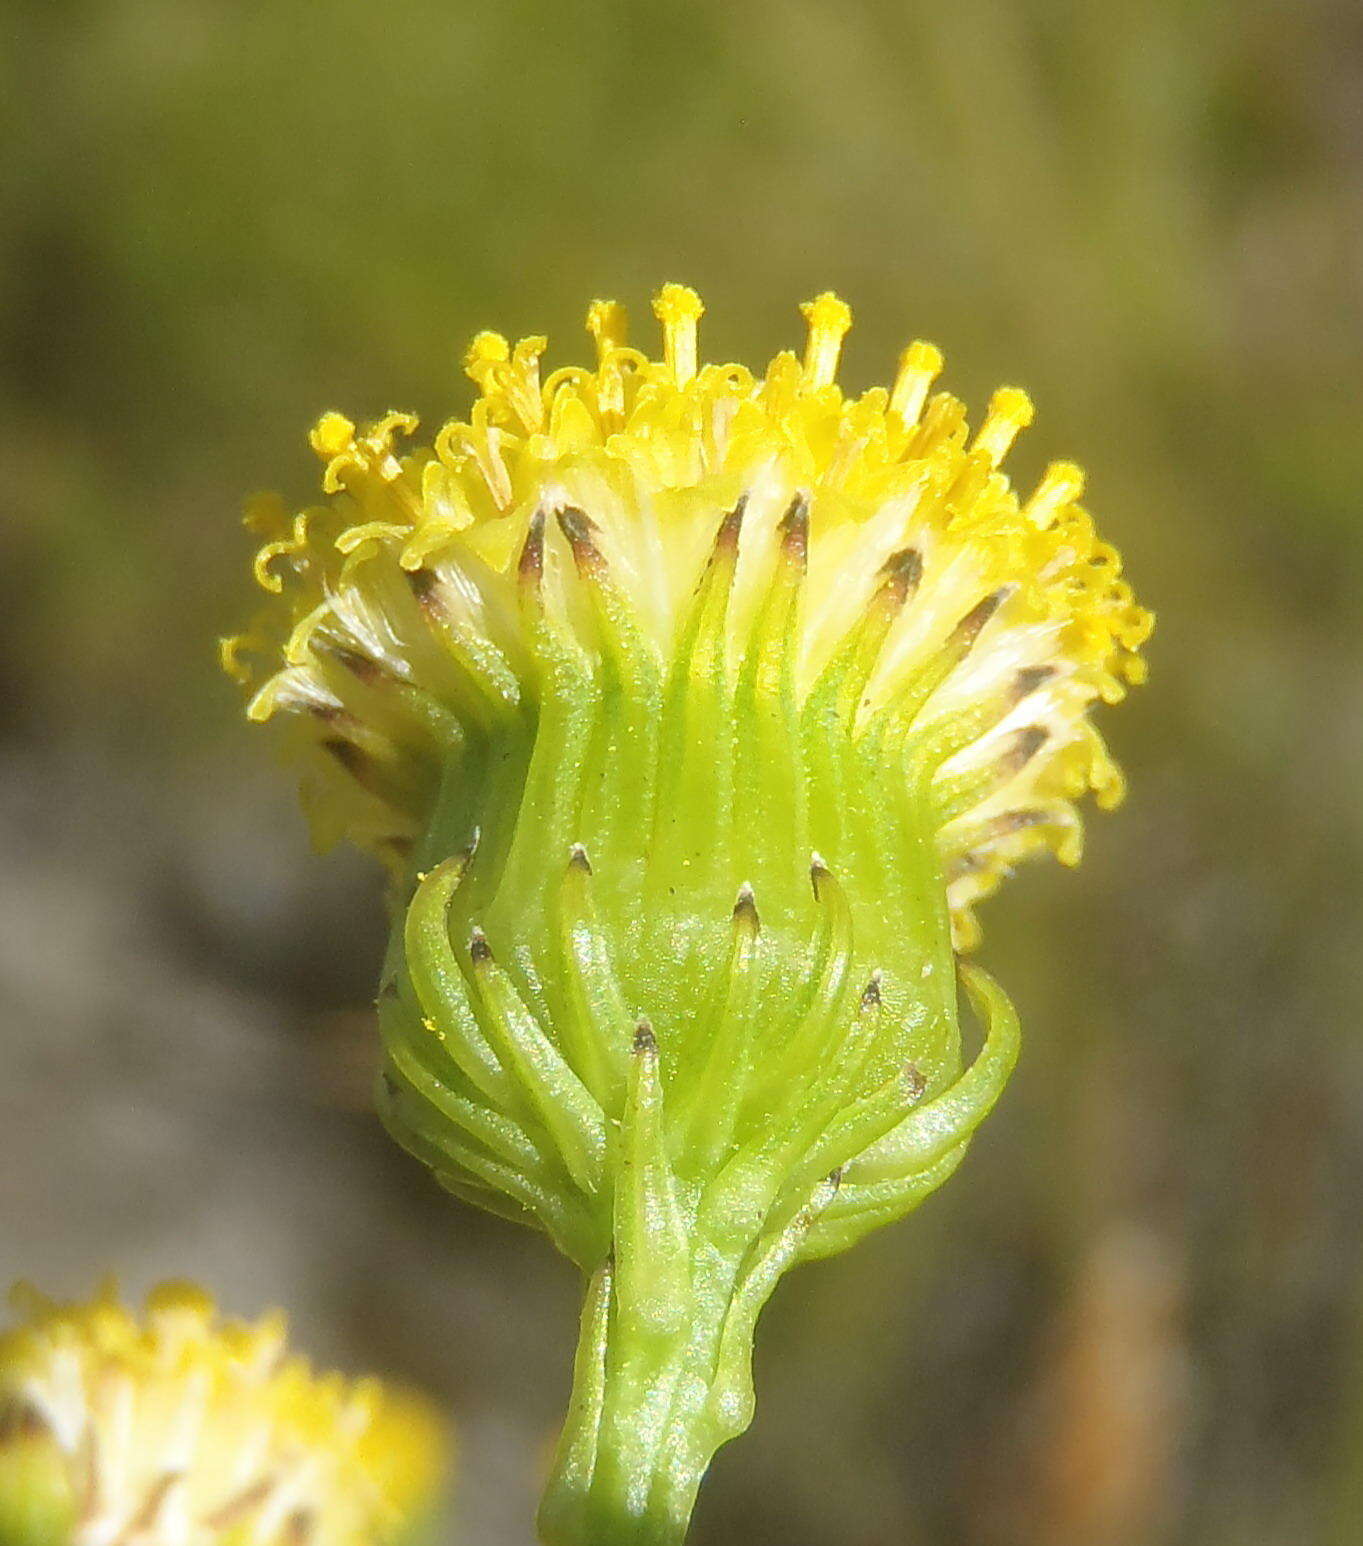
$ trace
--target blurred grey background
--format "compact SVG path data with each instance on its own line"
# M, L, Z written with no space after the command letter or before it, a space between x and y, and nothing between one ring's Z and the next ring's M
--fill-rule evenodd
M568 1386L577 1286L542 1241L451 1202L385 1140L366 1104L374 1047L368 1004L384 933L376 879L356 857L311 855L288 773L216 668L214 644L251 606L239 496L265 485L305 498L317 474L304 432L322 408L445 416L469 401L457 361L476 328L550 332L554 363L583 356L586 301L618 295L645 329L648 295L665 278L701 288L707 354L757 364L802 335L795 304L830 285L856 306L843 380L880 381L913 335L948 350L948 385L978 408L998 381L1026 384L1040 413L1011 464L1023 478L1059 454L1087 465L1094 510L1159 619L1151 685L1105 721L1133 788L1123 812L1093 820L1084 867L1030 871L986 909L983 959L1017 998L1029 1038L1017 1080L957 1179L914 1219L783 1285L760 1336L758 1422L716 1465L697 1516L697 1546L1346 1546L1363 1538L1363 1044L1360 1040L1363 477L1363 12L1346 0L1032 0L918 5L875 0L371 2L367 0L6 0L0 26L0 1272L77 1295L111 1266L137 1291L163 1273L201 1276L238 1312L282 1302L318 1356L415 1380L454 1410L462 1436L459 1539L482 1546L526 1546L539 1472Z

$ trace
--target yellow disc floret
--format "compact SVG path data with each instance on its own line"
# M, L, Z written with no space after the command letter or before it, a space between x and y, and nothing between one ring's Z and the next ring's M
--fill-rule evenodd
M1139 649L1152 627L1080 502L1084 479L1071 463L1053 463L1030 496L1020 497L1000 464L1034 412L1025 392L1000 389L972 438L961 402L932 388L944 362L932 344L912 343L891 386L848 396L835 379L851 310L831 293L808 302L805 355L779 353L760 376L739 365L702 364L698 351L699 296L669 283L653 303L664 337L660 362L628 346L622 307L597 301L587 314L597 365L540 374L545 339L479 334L466 363L479 394L468 419L445 423L428 446L401 446L416 421L393 412L363 432L338 413L325 414L312 433L327 500L291 517L279 502L253 501L248 521L264 538L255 573L273 601L252 632L223 646L227 667L256 685L252 717L291 712L323 755L307 791L321 840L349 836L400 865L428 817L451 738L490 734L529 701L517 570L530 546L543 566L545 604L587 652L598 647L577 584L568 510L587 514L592 544L664 667L674 652L725 512L743 509L739 560L726 624L732 659L741 659L778 573L785 515L800 501L806 567L795 648L797 693L807 694L868 618L882 617L857 714L859 732L907 712L926 735L939 723L978 723L978 733L936 770L936 839L959 944L973 940L972 906L1020 859L1044 849L1075 863L1081 837L1075 802L1088 791L1110 806L1123 787L1087 712L1143 678ZM546 515L548 538L527 542Z
M304 1360L287 1352L284 1319L275 1314L253 1324L220 1319L209 1296L190 1284L169 1283L152 1292L140 1317L125 1308L110 1285L88 1304L59 1304L24 1286L12 1295L20 1322L0 1340L0 1507L36 1520L40 1501L50 1517L64 1516L71 1546L375 1546L393 1539L434 1502L445 1458L442 1427L421 1401L367 1381L315 1373Z

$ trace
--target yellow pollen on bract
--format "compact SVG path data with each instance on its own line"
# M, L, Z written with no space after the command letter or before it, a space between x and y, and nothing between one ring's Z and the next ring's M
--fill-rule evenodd
M0 1514L9 1502L15 1477L31 1490L37 1474L53 1497L37 1499L46 1512L80 1509L81 1540L136 1540L139 1546L178 1546L182 1541L229 1546L246 1537L257 1546L292 1546L289 1521L306 1516L313 1546L375 1546L397 1538L434 1506L447 1464L448 1435L425 1401L371 1381L314 1373L304 1359L287 1356L285 1321L277 1312L250 1324L220 1318L212 1298L195 1284L176 1282L154 1288L140 1317L124 1306L111 1282L87 1303L61 1304L22 1284L10 1296L19 1322L0 1339Z
M850 396L836 378L851 309L829 292L803 305L808 334L803 360L783 351L761 373L698 358L699 295L669 283L652 302L663 333L661 361L627 345L624 308L598 299L586 315L598 362L540 374L545 340L479 333L466 358L479 394L469 415L404 448L416 421L392 414L365 431L332 414L313 430L328 497L288 522L277 505L252 504L251 525L265 539L256 567L271 604L253 632L224 651L229 670L275 653L257 685L253 717L290 713L315 756L306 798L323 834L352 836L397 866L424 826L452 737L492 735L540 691L526 665L525 584L543 574L542 603L583 652L595 651L594 590L606 583L635 618L640 639L665 663L672 658L725 514L746 498L724 646L735 670L782 574L778 523L796 495L808 500L793 671L798 702L872 613L881 618L856 724L859 734L906 701L924 731L941 721L981 726L939 771L945 815L938 838L950 902L964 938L970 907L1021 859L1041 850L1076 859L1080 826L1075 803L1087 790L1107 805L1122 787L1088 714L1096 702L1115 702L1145 674L1138 652L1152 625L1080 502L1084 477L1071 462L1053 462L1033 492L1018 494L1002 464L1034 410L1019 388L999 389L972 439L962 402L934 388L944 357L922 340L904 350L892 386ZM884 565L905 552L914 554L913 598L885 588ZM572 553L556 517L570 507L587 515ZM927 699L913 697L911 682L935 681ZM543 523L539 548L527 541L536 519ZM1020 762L1010 747L1036 745Z

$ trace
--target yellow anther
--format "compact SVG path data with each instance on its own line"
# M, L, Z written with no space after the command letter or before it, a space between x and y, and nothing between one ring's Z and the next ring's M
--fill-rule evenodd
M355 424L341 413L332 411L323 414L310 433L309 438L311 446L319 457L328 461L350 449L353 443L356 428Z
M804 385L816 389L834 381L843 340L852 325L851 308L833 293L825 292L813 300L802 304L800 309L808 324L809 333L803 367Z
M991 398L986 417L977 435L972 450L985 454L991 466L997 467L1007 454L1019 432L1033 421L1034 413L1033 403L1022 389L1005 387L997 390Z
M698 294L688 287L677 284L665 284L653 300L653 310L663 329L664 361L677 387L685 386L695 377L697 366L697 324L705 308Z
M890 401L890 409L897 414L908 428L917 424L932 385L940 374L944 363L942 352L932 344L919 340L911 344L902 354Z
M599 362L603 363L611 350L625 346L628 334L626 309L621 303L611 300L596 300L589 307L586 324L588 332L596 342Z
M147 1296L146 1305L148 1315L154 1319L185 1317L208 1324L216 1314L216 1306L212 1297L198 1285L188 1281L172 1280L156 1286Z
M1085 483L1084 473L1078 466L1070 462L1057 461L1049 465L1031 497L1023 507L1023 513L1039 528L1049 528L1061 511L1082 495Z
M491 370L509 359L510 351L508 341L503 335L490 331L482 331L473 339L465 358L465 373L483 389Z

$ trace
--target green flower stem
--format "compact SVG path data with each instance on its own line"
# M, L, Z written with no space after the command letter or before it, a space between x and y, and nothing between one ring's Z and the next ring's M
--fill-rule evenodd
M751 1367L754 1322L781 1272L793 1259L807 1225L803 1217L792 1224L775 1247L747 1264L712 1253L688 1274L681 1294L650 1284L636 1303L621 1282L619 1264L607 1263L590 1279L574 1393L540 1516L541 1533L550 1546L579 1546L591 1542L664 1546L684 1538L699 1485L716 1449L748 1427L754 1408ZM665 1335L651 1318L661 1311L672 1321Z
M638 1033L629 1117L623 1127L614 1254L589 1280L574 1391L539 1522L549 1546L584 1546L588 1542L662 1546L683 1540L699 1485L716 1449L746 1429L753 1415L752 1352L757 1315L838 1187L838 1177L829 1177L776 1235L744 1240L740 1220L766 1217L780 1180L753 1165L686 1203L659 1160L661 1099L655 1041L645 1027Z

